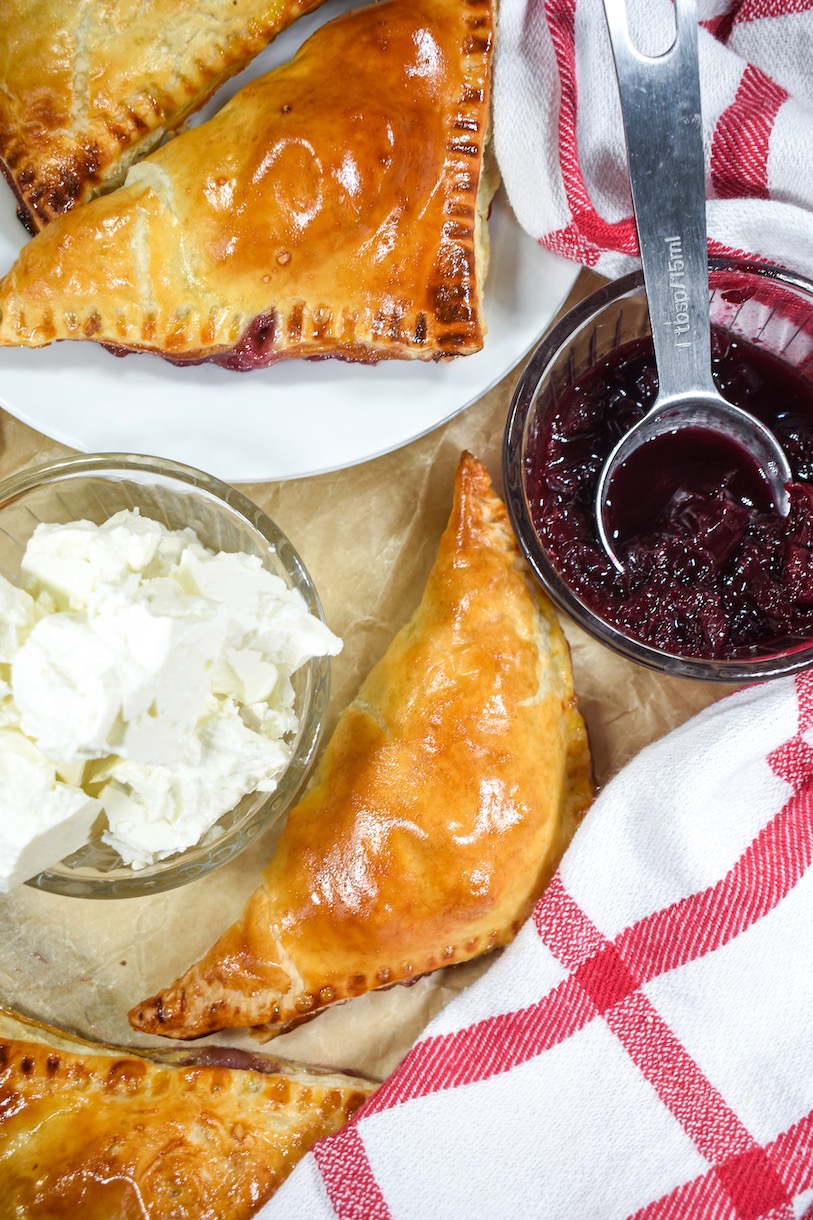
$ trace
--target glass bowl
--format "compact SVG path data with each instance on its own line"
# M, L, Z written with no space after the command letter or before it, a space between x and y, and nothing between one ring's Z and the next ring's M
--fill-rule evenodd
M73 457L27 469L0 483L0 573L18 584L22 554L38 522L63 523L86 518L99 524L120 510L136 508L172 529L191 527L204 545L215 551L242 551L259 557L265 567L301 593L310 612L324 619L316 589L295 548L268 516L237 490L198 470L167 460L128 454L102 454ZM100 841L94 841L26 883L62 895L89 898L139 897L174 888L200 877L231 860L285 812L301 788L319 744L327 708L329 685L329 658L313 658L292 675L299 729L291 744L292 756L274 792L249 794L221 818L197 845L137 871L124 865L115 850Z
M650 335L650 323L640 271L611 282L583 300L550 331L534 352L515 389L506 424L503 449L503 472L507 505L515 534L536 576L558 606L594 638L630 660L671 675L730 683L760 680L793 672L813 663L813 639L742 659L708 660L668 653L622 632L585 603L558 571L532 523L527 484L528 455L545 435L559 398L576 380L623 345ZM813 283L793 273L768 265L716 259L710 261L710 305L712 325L759 346L810 384L813 400Z

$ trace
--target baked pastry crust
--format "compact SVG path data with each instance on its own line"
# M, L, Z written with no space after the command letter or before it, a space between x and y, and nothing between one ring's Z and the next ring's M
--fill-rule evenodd
M224 1027L263 1026L267 1036L284 1031L338 1001L474 957L511 940L549 879L592 796L586 730L575 703L568 649L552 607L532 581L512 535L504 505L494 492L484 467L465 454L457 474L453 509L420 605L367 678L354 702L343 712L304 797L291 812L275 854L240 918L225 932L205 957L171 986L133 1008L129 1020L140 1031L190 1039Z
M150 1220L198 1220L202 1217L239 1220L253 1216L317 1139L338 1130L376 1087L371 1082L268 1060L269 1071L213 1065L192 1065L176 1052L163 1055L166 1062L153 1062L150 1054L89 1043L0 1008L0 1217L54 1220L60 1217L107 1220L114 1216L149 1216Z
M0 286L0 345L40 346L61 339L91 339L121 350L149 350L181 363L212 359L230 368L247 369L286 357L335 355L368 362L390 357L433 359L479 350L485 330L481 300L486 248L483 154L488 119L492 26L491 0L388 0L338 17L314 33L291 63L248 85L209 122L179 136L131 169L124 187L64 216L34 238Z
M322 0L210 0L205 4L181 0L4 0L0 4L0 167L18 197L20 218L32 233L74 206L121 183L130 164L155 146L203 104L223 82L246 66L279 32Z

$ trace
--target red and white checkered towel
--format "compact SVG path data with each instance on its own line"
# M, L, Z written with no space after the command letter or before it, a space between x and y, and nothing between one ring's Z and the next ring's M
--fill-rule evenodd
M735 1220L813 1217L813 672L730 695L640 754L605 788L577 833L558 873L519 936L480 979L445 1008L396 1071L341 1133L317 1145L260 1214L266 1220L471 1220L612 1220L616 1217Z
M497 156L510 201L522 226L549 249L613 277L636 266L637 242L628 185L624 139L612 57L601 0L501 0L495 69L494 133ZM707 219L711 254L765 259L813 276L813 0L698 0L703 124L707 163ZM674 27L671 0L627 0L635 42L653 54L667 47Z

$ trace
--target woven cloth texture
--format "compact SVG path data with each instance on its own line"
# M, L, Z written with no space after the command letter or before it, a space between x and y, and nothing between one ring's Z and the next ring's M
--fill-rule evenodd
M613 277L637 267L637 237L633 218L617 84L601 0L503 0L500 6L494 82L494 142L508 197L521 226L550 250ZM707 222L710 254L771 261L813 277L813 0L698 0L700 69L706 166ZM642 51L655 54L669 46L675 28L671 0L626 0L634 41ZM680 174L676 166L674 190L680 191Z

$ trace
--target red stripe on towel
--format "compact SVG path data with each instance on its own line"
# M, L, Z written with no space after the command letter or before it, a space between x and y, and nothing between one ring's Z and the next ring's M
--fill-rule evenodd
M313 1149L314 1156L322 1177L331 1204L339 1220L391 1220L391 1213L374 1175L357 1125L351 1124L332 1136L317 1142Z
M778 111L788 97L788 93L757 67L749 63L744 70L733 101L719 117L712 139L710 165L712 186L719 198L745 197L763 199L768 198L768 158L771 135Z

